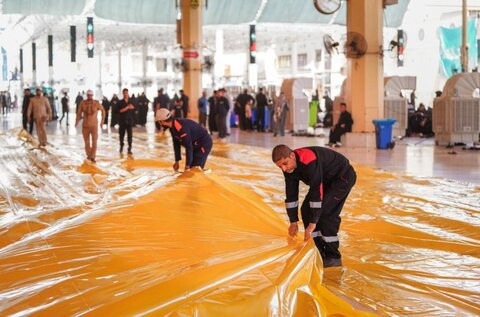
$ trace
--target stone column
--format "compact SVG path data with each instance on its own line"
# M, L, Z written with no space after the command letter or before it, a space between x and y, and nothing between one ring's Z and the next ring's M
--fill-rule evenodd
M181 34L183 53L183 57L185 65L183 73L183 88L186 94L190 99L190 112L188 115L189 118L198 118L197 101L201 94L202 84L202 71L201 67L203 40L202 35L202 10L203 0L181 0Z
M375 128L372 122L373 119L383 118L384 96L383 67L383 61L379 52L383 37L383 0L357 0L353 1L347 1L347 32L355 32L361 34L366 40L368 49L366 54L359 58L349 58L347 66L347 90L349 93L347 96L347 110L352 114L354 122L353 129L353 133L347 133L346 138L343 140L347 146L375 146Z

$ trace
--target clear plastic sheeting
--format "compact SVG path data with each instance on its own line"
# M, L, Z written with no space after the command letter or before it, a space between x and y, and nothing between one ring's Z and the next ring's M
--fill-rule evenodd
M286 216L283 209L284 185L281 172L270 162L270 150L215 142L206 172L195 170L176 175L171 168L173 156L170 138L138 133L134 135L134 158L116 156L116 138L102 134L96 165L84 163L81 136L49 136L51 142L62 146L49 146L44 150L37 149L22 132L14 131L0 136L0 315L36 315L40 316L79 315L117 316L121 315L226 316L475 316L480 314L480 205L480 189L466 184L437 179L427 180L389 174L356 165L358 181L345 206L340 236L344 267L324 269L314 243L287 237Z

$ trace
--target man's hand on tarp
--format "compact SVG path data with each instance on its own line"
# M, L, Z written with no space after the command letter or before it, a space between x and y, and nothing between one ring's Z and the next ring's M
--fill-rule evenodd
M310 223L305 230L304 241L306 241L311 238L311 236L316 227L316 224L314 223Z

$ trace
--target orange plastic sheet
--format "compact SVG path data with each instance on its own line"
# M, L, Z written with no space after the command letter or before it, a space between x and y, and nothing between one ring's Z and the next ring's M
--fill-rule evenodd
M0 137L0 315L33 316L87 315L104 316L136 315L171 316L480 316L480 188L471 185L439 179L419 179L386 173L356 165L358 181L345 206L340 236L344 267L324 269L313 243L287 237L286 216L283 209L284 185L281 173L270 161L270 150L215 142L207 167L212 170L206 173L195 170L176 175L171 168L173 155L169 138L135 133L135 158L116 157L117 138L102 134L97 165L84 163L81 136L56 136L50 141L61 146L50 146L45 150L37 149L22 132L12 131Z

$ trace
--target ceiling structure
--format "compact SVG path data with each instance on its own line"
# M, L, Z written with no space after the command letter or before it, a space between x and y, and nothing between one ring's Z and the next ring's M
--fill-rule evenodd
M104 49L108 51L127 46L139 46L147 40L149 45L159 49L175 46L175 38L176 20L179 15L178 0L4 0L0 0L0 13L2 17L0 25L0 38L21 46L39 38L38 48L46 44L46 35L53 34L56 45L69 46L69 25L77 25L77 41L85 38L86 16L94 16L96 42L104 41ZM204 36L206 44L214 42L216 29L220 26L225 32L225 51L243 50L248 43L248 24L257 23L257 43L266 45L296 38L300 35L321 37L331 27L346 26L346 2L342 3L341 9L331 15L324 15L315 10L311 0L207 0L208 6L203 7ZM394 28L400 26L410 0L398 0L398 4L387 6L384 12L384 26Z
M123 22L139 24L150 24L173 25L178 15L178 0L141 0L135 1L125 0L2 0L2 14L36 15L40 14L57 15L78 15L91 10L85 10L93 6L91 13L98 17L117 22ZM325 15L313 10L312 0L298 0L294 1L286 0L209 0L203 8L204 14L204 25L215 25L253 23L298 23L337 24L346 25L346 3L342 3L340 10L335 15ZM385 7L385 27L396 27L400 25L410 0L398 0L397 4Z

